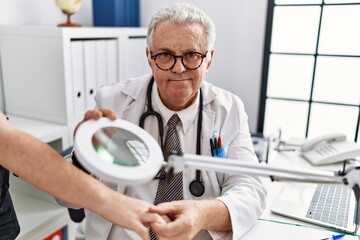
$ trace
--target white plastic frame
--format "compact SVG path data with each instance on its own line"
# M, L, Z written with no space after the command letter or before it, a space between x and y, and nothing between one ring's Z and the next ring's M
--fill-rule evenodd
M76 133L74 146L77 158L84 168L96 176L101 178L103 181L116 184L137 185L147 182L154 178L164 163L163 156L161 148L155 139L147 132L138 126L130 122L119 119L112 121L107 118L101 118L98 120L90 120L80 125ZM121 166L116 164L112 164L104 161L99 157L93 145L92 140L93 135L99 130L108 127L115 127L129 132L133 134L143 141L149 152L148 160L143 164L136 166Z

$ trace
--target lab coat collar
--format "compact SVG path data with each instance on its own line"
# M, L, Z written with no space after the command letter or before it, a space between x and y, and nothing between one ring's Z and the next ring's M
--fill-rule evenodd
M137 84L131 83L133 79L131 78L128 79L127 82L122 89L123 92L130 97L135 100L138 100L139 98L144 96L144 93L146 96L147 87L152 77L152 74L150 73L145 75L140 78L137 78L136 83ZM140 86L146 86L145 88Z
M183 133L186 134L189 129L191 125L196 119L196 117L198 113L199 100L200 100L199 94L198 94L196 99L194 103L193 103L188 107L187 108L177 112L175 112L167 108L163 103L160 98L156 83L155 81L153 86L152 93L152 97L154 108L157 106L161 115L163 116L164 128L167 123L173 114L177 114L181 120Z
M124 83L122 90L128 97L135 101L131 104L130 103L123 113L124 118L130 117L129 115L137 115L132 117L134 119L140 118L140 115L144 112L147 107L147 103L146 98L147 87L152 77L151 73L143 76L132 82L132 79L130 79ZM211 137L215 113L209 109L208 109L207 105L213 101L216 98L217 94L214 90L211 83L204 81L201 86L203 95L203 126L202 128L203 134L202 134L205 139ZM189 121L181 119L181 120L184 125L184 131L188 129L191 123L191 118L193 121L195 117L189 117ZM154 110L159 111L158 105L155 100L153 96L152 97L153 106ZM169 119L173 115L169 113L168 119L162 119L165 125ZM138 101L144 101L144 104L133 104ZM133 106L139 107L138 111L134 111ZM157 90L153 89L152 94L156 93L157 96ZM195 109L199 108L196 104ZM197 111L192 112L196 115ZM155 82L153 87L157 85ZM202 149L203 152L206 149ZM154 88L157 89L157 87Z
M149 73L138 79L137 84L131 84L132 78L128 78L127 82L122 89L123 92L130 97L135 100L139 100L139 97L143 97L146 93L147 87L152 77L152 73ZM217 95L211 86L212 86L212 84L204 80L201 87L202 87L203 95L203 104L204 106L214 100ZM145 87L138 87L140 86L147 86Z
M204 107L208 104L212 102L216 97L217 96L216 92L215 92L212 84L206 81L203 81L201 88L202 88L203 96L203 105Z

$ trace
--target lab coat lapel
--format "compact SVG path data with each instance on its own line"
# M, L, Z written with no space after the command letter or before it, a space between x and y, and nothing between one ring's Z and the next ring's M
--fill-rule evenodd
M205 85L202 86L203 96L203 112L201 139L201 155L211 156L210 139L212 135L215 122L215 112L211 108L210 104L215 97L217 95ZM215 197L219 192L218 188L215 192L211 186L210 188L212 182L216 182L216 175L210 176L208 175L208 171L204 170L201 170L202 174L202 179L205 185L205 191L204 195L198 198L194 196L187 191L184 192L184 199L205 199L209 197ZM184 180L183 184L184 189L189 187L190 182L196 179L196 172L195 168L190 170L184 171Z
M201 154L204 155L211 156L210 143L210 139L212 136L214 126L215 116L215 112L206 108L204 108L203 111L202 131L202 135L201 140L202 144L201 145Z
M148 76L145 84L141 84L142 88L139 92L139 86L132 85L130 88L130 86L126 89L126 93L128 97L132 99L132 101L125 109L120 117L121 118L129 121L139 126L140 116L145 112L148 107L146 92L147 90L148 84L152 76ZM160 139L157 119L153 116L147 116L144 126L144 129L149 133L160 143ZM152 107L155 108L155 106Z
M216 93L209 87L209 83L207 82L203 82L202 86L203 98L203 117L202 124L201 153L203 155L211 156L210 139L212 136L214 131L215 119L215 112L212 110L211 105L216 96Z
M121 118L125 119L134 123L135 124L139 124L139 120L141 115L145 110L147 108L146 104L146 90L152 75L147 75L141 80L142 84L132 84L130 79L128 84L124 87L123 91L132 101L125 109L120 117Z
M219 129L215 129L216 124L215 121L216 112L212 108L213 102L217 95L209 86L208 82L204 82L203 87L204 97L203 104L204 102L203 114L202 145L202 155L211 156L210 140L213 136L214 133L219 131ZM219 196L220 194L219 180L217 175L214 171L210 171L202 170L202 174L203 180L206 186L205 191L204 197L212 197Z
M142 97L133 101L132 103L128 105L124 111L123 110L122 116L119 116L120 118L133 122L133 123L138 125L139 123L140 117L147 107L146 104L146 100L145 102L146 96Z

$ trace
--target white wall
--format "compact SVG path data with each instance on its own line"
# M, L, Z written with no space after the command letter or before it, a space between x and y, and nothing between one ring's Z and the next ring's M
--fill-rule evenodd
M267 0L257 0L253 1L247 0L229 0L225 1L213 0L186 0L196 5L205 11L215 22L217 34L217 39L215 45L215 56L207 80L230 91L241 97L244 102L246 110L249 116L249 121L251 132L256 130L259 107L261 74L262 72L262 61L266 16ZM177 2L177 0L159 0L155 1L141 0L141 25L147 25L152 15L162 6Z
M11 24L30 25L56 25L66 21L66 17L56 5L54 0L10 0L0 0L0 24L3 25ZM87 26L91 26L93 22L92 19L92 0L83 0L83 4L79 11L77 12L71 17L72 21L77 22L83 25Z
M0 25L48 25L55 26L66 21L66 17L56 5L54 0L0 0ZM71 21L82 24L84 26L92 26L93 22L92 13L92 0L83 0L83 5L80 10L71 17ZM0 73L0 111L4 111L3 86L1 79L1 71Z
M262 61L266 14L267 0L258 0L254 1L246 0L229 0L225 1L211 0L188 0L187 2L193 3L204 10L214 20L217 30L217 38L215 46L215 56L212 67L208 76L208 81L224 88L240 96L244 102L249 118L250 130L255 132L256 128L259 104ZM0 0L0 25L18 24L27 25L55 25L65 21L65 17L57 8L53 0L48 1L40 0ZM162 6L177 2L179 0L160 0L154 1L144 0L140 0L140 8L141 26L147 26L151 16ZM84 0L84 5L72 18L74 22L77 22L85 26L92 26L92 0ZM3 104L1 84L0 85L0 110L4 110Z

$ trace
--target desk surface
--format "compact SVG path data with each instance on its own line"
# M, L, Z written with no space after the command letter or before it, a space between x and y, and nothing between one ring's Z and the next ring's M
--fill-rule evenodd
M337 235L338 233L330 231L315 227L309 227L284 223L275 222L271 221L263 220L259 220L257 224L247 233L240 240L256 240L260 239L283 240L318 240L328 238L334 235ZM357 236L346 235L339 240L358 240Z
M259 223L244 236L244 239L263 239L257 232L267 232L272 225L274 232L278 231L277 239L289 239L289 235L285 235L280 231L289 231L289 228L298 229L296 231L298 235L301 231L300 237L306 237L301 239L307 239L306 234L313 232L317 236L323 237L323 233L329 237L332 235L328 235L331 231L313 224L300 221L275 214L271 212L271 205L280 193L285 183L283 182L273 182L268 178L263 178L264 184L268 190L267 202L267 206L260 219ZM287 166L292 169L301 168L306 168L336 171L342 169L342 163L315 167L301 157L298 152L285 152L279 153L275 152L272 153L269 161L269 165L282 167ZM351 239L358 239L356 236ZM299 238L290 238L294 240ZM322 238L313 238L317 240ZM352 238L343 238L347 240ZM306 225L306 228L301 227ZM257 235L257 238L253 237ZM269 239L274 239L270 237Z

